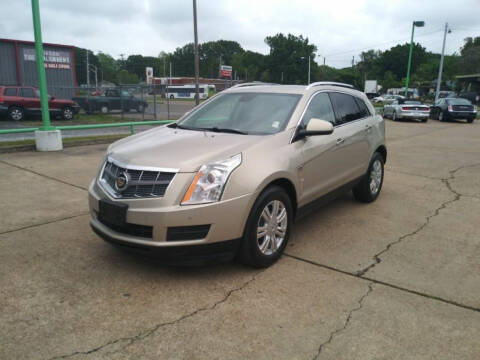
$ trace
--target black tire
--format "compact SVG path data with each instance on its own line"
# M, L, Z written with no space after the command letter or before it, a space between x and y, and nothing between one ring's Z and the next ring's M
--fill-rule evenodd
M145 110L144 105L140 104L138 104L136 110L138 113L143 113Z
M394 111L392 115L392 119L393 121L397 121L398 119L396 113L396 111Z
M74 112L72 108L67 106L62 109L62 118L65 120L72 120L74 116Z
M174 99L174 95L170 95L170 99Z
M472 122L476 119L473 117L469 118L467 120L468 123L474 123Z
M8 110L8 118L13 121L20 121L24 120L25 116L24 109L20 107L15 106L11 106Z
M428 120L428 118L425 118L421 119L421 122L426 123Z
M446 121L446 118L443 111L441 109L438 114L438 120L442 122Z
M238 255L238 258L243 264L258 268L262 268L269 267L279 259L283 252L287 244L293 219L293 213L291 201L288 195L283 188L276 186L271 186L266 189L259 195L252 208L245 227L244 233ZM285 233L283 240L278 248L270 254L266 254L261 251L259 242L261 238L257 240L257 232L259 224L263 221L262 213L273 201L279 201L285 208L287 217ZM267 241L266 234L261 242ZM269 227L266 223L264 226Z
M370 162L367 172L362 179L353 189L353 194L356 200L361 202L368 203L375 201L379 195L381 191L383 185L384 171L384 160L383 156L379 152L375 152ZM376 191L372 191L370 184L371 180L371 174L374 168L374 164L379 162L381 169L381 173L380 182Z

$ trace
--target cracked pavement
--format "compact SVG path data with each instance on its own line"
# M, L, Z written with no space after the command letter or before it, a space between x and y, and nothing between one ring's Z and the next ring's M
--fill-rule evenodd
M70 148L58 153L22 153L0 154L0 193L3 199L0 218L0 359L215 359L238 358L293 359L451 359L477 359L480 351L480 229L477 222L480 205L480 124L444 123L430 120L427 124L387 121L388 160L382 194L374 204L359 204L348 194L298 222L295 227L284 257L272 267L262 271L246 268L234 263L195 268L167 268L155 261L120 252L98 239L89 229L86 190L101 161L105 145Z

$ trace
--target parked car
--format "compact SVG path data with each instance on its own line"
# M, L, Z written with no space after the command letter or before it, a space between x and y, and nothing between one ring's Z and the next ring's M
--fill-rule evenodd
M41 113L39 90L33 87L23 86L0 86L0 115L4 116L6 115L10 120L17 121L24 120L27 115L40 115ZM63 99L59 99L53 96L48 95L48 103L51 116L61 116L64 120L69 120L73 119L74 115L78 113L79 109L79 105L74 101Z
M384 95L383 100L387 104L392 102L396 100L405 99L405 97L401 95Z
M391 118L394 122L400 119L417 119L423 122L427 122L430 115L430 107L427 105L421 103L421 101L400 99L401 100L395 100L390 104L384 106L383 111L383 117Z
M304 86L260 84L241 84L226 90L206 101L175 123L149 130L113 143L107 150L104 162L89 187L90 224L94 231L105 240L126 249L157 255L166 262L187 263L211 258L225 260L238 256L244 263L257 267L268 267L280 257L287 243L294 220L340 193L352 189L354 197L361 202L372 202L378 197L382 187L387 150L385 144L385 124L364 94L345 84L319 82Z
M442 121L447 121L453 119L466 119L468 123L472 123L475 119L477 114L477 106L473 105L469 100L461 98L445 98L440 100L431 107L430 116L432 119L436 119Z
M384 96L382 95L378 96L377 96L372 99L373 102L375 103L384 102L385 100Z
M76 101L86 113L99 112L106 114L112 110L122 110L126 112L131 110L135 110L140 113L144 112L145 108L148 107L148 103L141 99L134 97L129 91L117 89L110 89L105 91L105 94L101 96L77 97L72 98L72 100Z

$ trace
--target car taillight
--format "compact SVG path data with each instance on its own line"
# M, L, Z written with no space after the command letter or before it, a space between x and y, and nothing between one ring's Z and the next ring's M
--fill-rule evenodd
M0 103L4 103L2 102L4 101L2 96L0 96Z
M452 105L449 105L448 107L448 111L451 112L453 111L453 109Z
M402 107L403 112L404 111L408 111L409 109L409 107Z
M430 108L421 108L421 111L430 111Z
M477 112L477 107L478 106L474 105L474 112ZM1 103L1 99L0 101Z

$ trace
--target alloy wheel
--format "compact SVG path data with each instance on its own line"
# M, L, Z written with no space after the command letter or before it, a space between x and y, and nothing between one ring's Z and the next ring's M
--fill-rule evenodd
M377 194L380 188L382 180L382 172L383 174L382 166L381 162L378 159L374 161L370 174L369 183L370 190L372 194L373 195Z
M288 214L285 205L279 200L273 200L266 205L260 215L257 226L257 244L261 253L265 255L272 255L280 248L286 236L288 223Z

